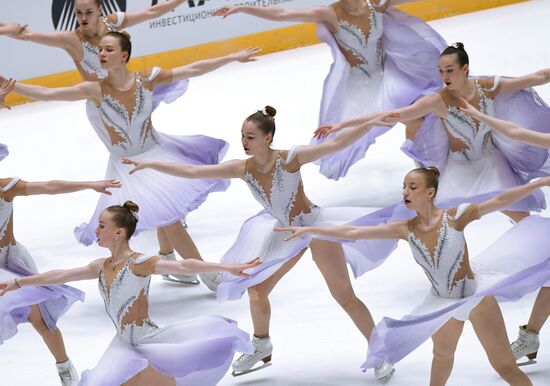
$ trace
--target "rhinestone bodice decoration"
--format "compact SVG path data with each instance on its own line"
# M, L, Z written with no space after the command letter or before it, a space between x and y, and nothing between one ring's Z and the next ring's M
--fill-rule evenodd
M116 327L117 332L124 341L133 344L139 339L156 331L159 328L147 318L140 321L133 320L125 324L123 322L126 315L131 307L140 299L140 295L144 295L147 302L151 276L139 276L133 273L131 267L134 260L130 258L122 268L116 274L109 288L106 282L104 269L105 265L101 267L98 284L100 293L104 300L106 311ZM141 261L145 260L141 257Z
M283 152L279 151L276 157L272 171L267 174L261 173L254 169L251 162L247 162L244 180L247 184L256 200L275 218L285 225L308 225L311 216L307 216L315 206L308 200L303 191L303 185L299 168L294 171L287 170L288 164L296 162L292 156L288 157L285 163L283 159ZM295 153L293 148L289 153Z
M444 211L442 217L440 226L437 232L437 240L433 254L429 251L427 246L422 237L415 234L409 226L408 241L410 246L415 260L423 269L431 283L433 292L438 296L448 298L462 298L470 295L476 290L476 281L466 276L457 280L456 276L462 265L465 261L467 254L466 244L463 232L455 229L449 224L447 211Z
M78 63L83 71L89 74L95 75L98 79L102 79L108 76L108 72L106 70L102 69L99 57L99 48L95 45L88 41L84 40L85 41L81 41L83 52L83 56L82 60ZM109 31L116 31L119 29L108 19L102 16L101 20L105 25Z
M144 79L141 74L136 73L134 88L126 92L121 92L108 87L105 81L101 81L103 94L99 110L99 115L103 123L104 129L94 126L95 130L102 130L98 134L111 154L121 157L130 156L142 153L150 149L158 143L158 135L151 122L151 114L153 110L153 92L143 84L151 79ZM120 99L127 99L126 103Z
M456 106L447 105L447 114L444 120L446 128L450 135L462 142L467 146L458 151L450 152L449 157L458 161L475 161L483 158L489 153L495 149L490 127L481 121L478 125L474 119L468 115L460 111ZM483 113L491 116L495 116L494 104L492 99L486 96L478 82L476 82L476 88L480 99L479 106L479 110Z
M338 3L335 8L338 19L338 25L337 30L334 36L351 66L353 70L358 70L370 77L383 71L383 55L382 46L383 24L383 13L378 11L371 3L367 1L368 10L362 16L353 16L342 10Z

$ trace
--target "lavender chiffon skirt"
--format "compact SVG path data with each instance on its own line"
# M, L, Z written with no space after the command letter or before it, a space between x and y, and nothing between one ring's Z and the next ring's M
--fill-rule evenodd
M460 299L450 299L436 296L430 291L422 304L409 314L399 319L384 317L373 330L369 344L367 359L361 368L365 370L376 366L382 362L396 363L413 351L442 327L449 319L467 320L470 313L485 296L493 296L498 301L514 301L546 285L550 279L550 240L548 236L550 229L550 219L534 215L524 219L504 234L493 244L471 261L477 282L477 289L473 295Z
M221 259L221 263L239 263L248 261L258 257L263 261L261 265L249 271L250 277L236 277L224 272L224 278L217 290L217 297L219 301L238 299L250 287L260 283L275 273L284 264L308 247L312 240L312 236L305 236L288 241L284 240L290 233L277 233L272 229L285 226L264 210L245 222L242 227L234 244ZM353 242L346 242L324 238L327 240L342 243L345 257L353 272L356 277L381 264L397 244L394 240L360 240ZM391 215L392 209L387 212L374 211L368 208L352 208L314 208L312 212L304 217L300 225L307 226L333 226L345 224L354 224L359 225L376 224Z
M333 36L323 24L317 25L318 37L330 47L334 60L324 84L319 117L319 125L335 123L373 113L386 111L407 106L420 97L436 91L442 86L436 66L440 53L448 46L439 34L423 21L394 8L390 8L384 13L383 51L384 51L383 72L367 75L356 68L351 68L341 52ZM374 143L377 137L388 131L387 127L377 127L372 129L361 139L346 149L330 155L318 161L321 173L331 179L338 179L345 176L349 168L355 163L363 158L370 145ZM327 139L318 140L314 138L311 143L318 143ZM336 133L326 138L333 138Z
M50 330L55 330L57 321L76 301L84 301L84 293L74 288L64 285L54 286L29 286L9 292L0 297L0 344L17 334L17 324L28 322L31 306L38 305L44 321ZM32 275L38 273L34 263L29 253L23 245L18 244L8 246L6 263L0 270L0 282L12 280L20 277Z
M150 366L160 373L175 378L176 386L212 386L217 384L226 373L233 359L235 352L253 353L254 349L247 333L239 329L235 321L219 316L205 316L164 327L151 334L138 339L136 344L132 345L124 341L117 335L112 341L104 354L94 369L83 372L79 386L96 386L119 385L133 378L139 372Z

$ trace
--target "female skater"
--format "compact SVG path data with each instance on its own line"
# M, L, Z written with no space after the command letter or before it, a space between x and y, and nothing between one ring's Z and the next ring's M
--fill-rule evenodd
M527 176L540 170L548 158L548 151L508 140L492 134L489 126L484 123L478 125L468 116L459 110L461 96L491 116L511 116L528 123L530 128L547 132L550 110L532 90L522 90L530 87L550 82L550 68L517 78L499 78L469 79L469 59L462 43L457 43L443 50L439 62L439 70L445 87L439 91L421 98L410 106L393 111L404 122L426 117L422 127L416 132L409 131L406 135L409 139L403 150L422 165L435 165L443 171L438 198L442 200L453 197L468 197L521 185L529 180ZM527 216L530 210L540 211L545 206L544 196L539 190L512 205L504 212L516 222ZM362 118L320 128L321 135L339 130L343 127L362 123Z
M517 340L512 343L512 351L517 361L527 355L528 361L518 364L522 365L535 363L539 346L539 335L540 331L550 315L550 287L546 286L541 288L536 299L527 325L520 326ZM542 133L526 129L512 122L501 120L482 113L462 98L463 107L459 109L477 120L489 126L496 131L512 139L530 144L534 146L550 149L550 134L546 133Z
M365 213L365 209L354 209L336 208L322 209L311 203L305 194L300 173L301 166L349 146L363 136L374 126L385 126L384 116L374 114L369 122L321 144L295 147L288 151L276 150L271 148L275 130L274 118L276 111L273 107L267 106L262 110L250 115L244 122L241 129L242 143L245 153L251 157L246 160L233 160L217 165L196 165L137 159L124 159L123 163L135 165L131 174L139 170L150 169L185 178L241 178L246 182L255 197L266 210L245 222L235 243L222 259L224 263L243 262L258 256L262 261L262 265L251 272L249 278L237 278L227 275L217 290L218 300L237 299L248 289L254 332L255 353L242 355L233 365L234 373L240 374L252 371L258 362L270 363L273 347L269 337L270 308L269 295L277 283L297 262L309 245L312 250L313 257L333 296L351 318L364 337L368 339L374 323L368 308L355 296L346 267L346 258L357 276L370 268L363 258L366 252L360 249L356 250L328 241L301 239L294 243L286 243L272 231L274 226L327 223L340 223ZM393 367L380 362L375 369L375 377L384 382L392 376Z
M429 64L434 63L447 44L434 30L421 20L400 11L389 5L409 2L390 0L340 0L331 5L299 10L270 7L234 6L221 8L214 15L225 17L239 12L274 21L316 22L319 39L330 46L334 62L324 83L318 125L323 125L359 117L365 114L394 109L409 105L421 96L437 90L442 86L435 68ZM359 141L343 151L334 153L319 160L320 172L329 178L336 179L345 176L349 168L363 157L368 148L387 128L379 127L372 130ZM324 139L314 138L313 143L318 143Z
M100 56L103 68L110 73L108 77L98 82L84 82L72 87L52 88L20 84L15 85L15 92L28 97L40 100L88 100L88 116L96 132L111 154L105 178L116 178L124 183L124 188L112 196L100 199L90 222L80 226L74 231L78 240L89 246L95 239L94 233L99 215L104 208L132 197L144 206L137 231L159 228L160 253L163 258L174 259L173 248L183 257L201 259L200 253L180 221L191 211L197 208L211 192L224 190L229 186L227 181L212 179L194 181L164 176L151 172L128 178L125 168L119 162L120 158L129 156L147 159L151 158L170 162L181 161L196 164L217 164L226 152L227 142L205 136L169 136L156 131L151 121L153 105L153 91L160 85L206 73L234 61L249 62L260 50L250 49L217 58L200 61L170 70L162 70L157 67L146 73L135 73L128 70L127 65L131 52L131 43L128 33L109 32L102 39L100 45ZM215 274L205 274L200 277L210 289L215 290L220 278ZM176 280L189 283L196 283L196 276L168 276Z
M17 325L28 321L41 336L55 359L62 386L76 386L78 382L78 374L68 357L65 348L61 332L56 326L58 320L72 305L77 299L83 301L84 294L80 291L68 286L47 286L23 290L0 299L0 344L17 334ZM111 194L107 189L120 187L120 183L116 181L77 182L61 181L35 182L28 182L15 178L0 179L0 281L19 281L23 278L38 273L37 268L31 256L25 247L16 241L13 230L13 201L15 197L29 195L70 193L87 189L92 189L100 193ZM7 147L0 143L0 160L8 155ZM3 84L0 96L5 90Z
M120 12L112 13L105 17L101 17L101 0L74 0L74 13L79 26L73 31L51 32L38 32L29 30L26 25L14 24L5 24L7 31L3 32L0 28L0 33L16 38L63 49L74 61L77 69L84 80L91 81L106 77L107 73L101 66L99 58L99 43L101 39L107 32L121 30L161 16L171 11L186 1L184 0L170 0L159 3L143 11L130 13Z
M223 270L239 276L247 276L242 271L256 266L259 261L236 265L208 263L194 259L179 261L161 261L157 256L135 252L129 247L129 240L136 228L138 207L135 203L128 201L121 205L114 205L107 208L101 213L96 233L99 245L110 250L111 257L98 259L83 267L71 269L50 271L45 273L11 280L0 284L0 296L12 291L16 294L36 286L52 285L81 280L99 279L99 291L105 302L106 310L117 330L117 334L95 368L82 374L81 386L128 385L153 385L164 386L180 384L208 386L217 384L229 367L235 351L248 352L253 350L247 334L239 329L234 321L218 316L200 317L160 329L148 316L148 291L152 274L196 274Z
M516 299L537 289L547 278L550 273L550 243L547 236L550 229L550 220L535 216L528 217L507 232L474 262L484 265L476 273L472 270L463 231L468 224L482 216L508 206L541 187L550 185L550 177L504 191L495 197L477 204L463 204L449 210L442 210L435 206L433 201L437 193L439 172L435 167L414 169L405 176L403 188L403 199L406 206L417 213L411 220L392 222L381 226L293 227L280 228L280 232L291 231L292 235L286 239L292 239L308 234L339 239L402 239L408 241L414 258L424 271L433 288L421 306L401 320L384 318L372 332L367 361L363 367L368 368L382 359L394 364L431 336L434 344L430 386L446 385L453 366L454 353L466 319L470 320L491 364L501 377L510 385L532 385L527 376L517 367L509 345L502 316L495 298L509 300Z

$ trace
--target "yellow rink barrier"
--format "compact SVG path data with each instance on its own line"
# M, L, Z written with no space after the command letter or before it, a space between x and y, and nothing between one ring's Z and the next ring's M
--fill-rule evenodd
M264 54L320 43L316 36L315 24L307 23L253 34L155 54L131 59L129 68L135 71L143 71L155 66L166 68L171 68L207 58L219 56L248 47L260 47ZM426 20L431 20L527 1L528 0L424 0L398 6L401 10ZM76 84L82 80L79 73L75 70L25 80L21 82L49 87L62 87ZM6 99L7 105L16 105L29 101L29 99L16 94L12 93Z

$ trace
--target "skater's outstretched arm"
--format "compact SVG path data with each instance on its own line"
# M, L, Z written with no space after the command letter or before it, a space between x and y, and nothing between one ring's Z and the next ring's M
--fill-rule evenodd
M8 292L27 286L42 286L63 284L68 282L86 280L97 279L99 275L100 269L105 260L104 258L95 260L86 266L72 269L60 270L54 270L35 275L22 277L0 283L0 296L1 296Z
M293 232L290 236L285 239L287 241L301 236L307 234L329 237L337 239L357 240L362 239L407 239L407 221L398 221L378 226L356 226L346 225L330 227L291 227L275 228L275 232Z
M222 17L224 18L233 14L242 13L272 21L303 22L323 22L331 25L335 27L337 24L336 14L328 7L316 7L304 9L287 9L276 7L258 7L242 5L238 5L236 6L225 6L216 11L213 15Z
M201 274L213 272L218 272L222 271L231 273L232 275L245 277L250 276L244 272L245 270L256 267L261 263L259 258L257 258L244 264L222 264L206 262L196 259L186 259L175 261L160 260L156 263L154 271L155 274L161 274L165 275L170 274L180 274L184 275Z
M490 199L482 202L478 204L478 214L481 216L492 212L499 211L505 208L527 196L536 190L545 186L550 186L550 177L545 177L535 181L509 189Z
M91 189L97 192L109 195L113 194L108 189L118 188L122 187L119 181L113 180L87 181L68 181L56 180L41 182L29 182L20 180L5 193L5 194L10 200L18 196L36 195L47 194L51 195L68 193ZM7 179L5 180L0 180L1 185L6 186L11 180Z
M169 79L159 79L159 83L170 83L174 81L196 77L215 70L225 65L236 61L244 63L257 60L256 56L262 51L258 48L249 48L244 50L236 52L220 57L210 59L200 60L184 66L177 67L171 70L172 77Z
M386 113L391 115L387 121L391 123L400 122L406 122L421 118L430 113L436 113L440 116L444 116L446 111L444 103L438 93L433 94L422 97L412 104L403 108L394 110ZM317 138L324 138L330 134L341 130L344 128L363 124L370 119L372 115L367 115L353 119L352 119L336 124L329 124L321 126L315 131L314 136Z
M245 171L245 161L241 160L233 160L213 165L197 165L181 163L176 163L141 160L133 160L125 157L122 161L123 164L132 165L135 167L128 173L132 174L143 169L152 169L163 173L185 178L200 179L214 179L237 178L243 178Z
M359 125L328 140L319 144L302 146L298 147L296 156L301 164L312 162L325 156L346 148L362 137L372 128L378 126L384 126L389 127L393 126L392 120L398 118L394 114L382 113L377 113L364 117L365 121Z
M101 98L101 89L98 82L83 82L73 86L68 87L50 88L41 86L18 83L16 83L13 91L21 95L34 99L42 101L71 101L91 99L99 105ZM0 77L0 81L4 81L6 79L0 76Z
M10 107L5 105L4 102L6 95L14 89L16 82L15 80L11 79L4 79L0 81L0 108L5 108L10 109Z
M173 10L186 1L187 0L169 0L167 1L161 2L142 11L134 12L128 12L125 14L123 27L130 27L143 22L157 18Z
M546 68L527 75L521 77L511 78L500 78L500 92L511 92L518 91L523 89L546 84L550 82L550 68Z
M550 148L550 134L537 132L532 130L526 129L514 123L496 118L483 113L478 110L464 99L461 97L464 107L459 108L461 111L473 117L473 118L486 124L495 130L512 139L524 142L539 147Z

